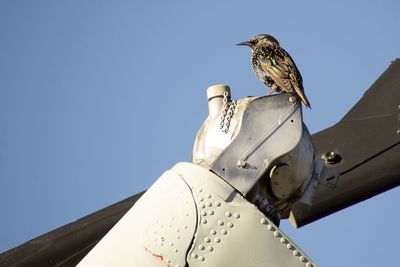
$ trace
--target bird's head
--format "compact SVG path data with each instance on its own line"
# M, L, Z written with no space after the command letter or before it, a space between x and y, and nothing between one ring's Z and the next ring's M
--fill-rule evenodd
M242 45L249 46L253 51L257 46L262 45L279 46L279 42L272 36L268 34L258 34L247 41L236 44L238 45Z

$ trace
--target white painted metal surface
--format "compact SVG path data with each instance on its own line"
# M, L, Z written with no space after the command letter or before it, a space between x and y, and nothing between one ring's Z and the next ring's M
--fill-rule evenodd
M104 237L77 266L82 267L97 267L124 266L141 267L149 266L153 267L164 266L182 267L186 265L186 254L190 247L195 232L197 220L197 212L191 191L187 184L175 172L167 171L159 178L128 212Z
M245 199L231 186L207 169L191 163L179 163L169 171L165 172L157 181L80 263L79 267L96 266L147 266L151 267L166 266L205 266L210 267L233 266L277 266L315 266L311 259L292 242L289 238L252 204Z

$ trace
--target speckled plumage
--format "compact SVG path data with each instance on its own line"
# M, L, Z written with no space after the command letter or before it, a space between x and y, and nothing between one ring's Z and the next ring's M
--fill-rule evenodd
M298 69L290 55L280 46L278 41L273 36L266 34L260 34L253 37L248 41L237 44L249 46L252 50L252 65L255 73L259 80L273 91L280 92L296 93L298 95L305 106L310 108L310 104L304 92L302 77Z

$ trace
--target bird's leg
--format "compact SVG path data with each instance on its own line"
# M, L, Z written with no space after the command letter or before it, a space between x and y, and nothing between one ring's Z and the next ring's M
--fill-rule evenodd
M266 96L270 96L274 91L275 90L270 89L268 93L267 92Z
M279 88L276 84L272 84L270 87L270 91L266 94L266 96L270 96L270 95L278 90L279 90Z

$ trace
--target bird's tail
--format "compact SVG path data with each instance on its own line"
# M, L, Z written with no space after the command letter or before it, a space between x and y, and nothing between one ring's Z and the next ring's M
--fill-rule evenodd
M295 87L294 87L297 94L301 99L302 102L306 107L311 109L311 106L309 101L305 95L303 90L302 89L297 87L296 85Z

